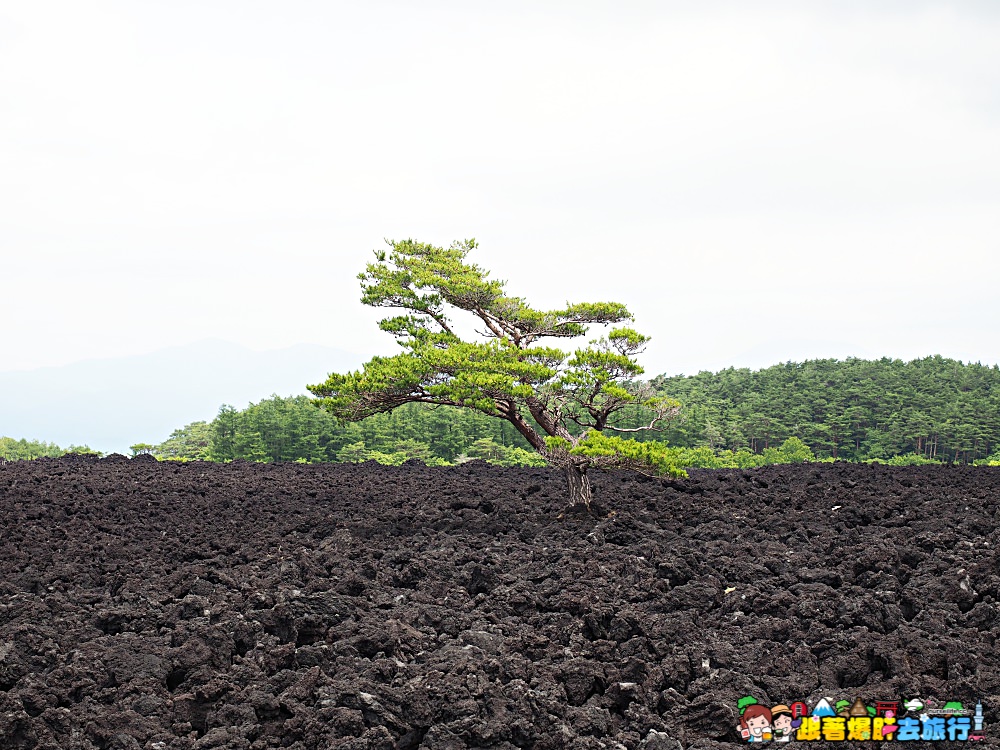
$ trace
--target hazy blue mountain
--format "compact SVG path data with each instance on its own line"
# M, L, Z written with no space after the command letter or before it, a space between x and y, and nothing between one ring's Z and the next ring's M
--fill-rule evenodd
M328 373L359 369L364 358L335 348L305 344L277 350L255 351L224 340L206 340L138 356L83 361L64 366L0 373L0 436L43 440L61 445L86 444L101 451L127 453L129 445L139 442L159 443L177 428L196 420L212 420L224 402L240 408L274 394L285 396L306 393L304 385L323 381Z

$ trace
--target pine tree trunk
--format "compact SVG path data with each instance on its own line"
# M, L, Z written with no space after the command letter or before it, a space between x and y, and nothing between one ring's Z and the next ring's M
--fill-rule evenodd
M586 469L576 466L568 466L565 470L568 482L571 506L582 504L589 510L592 497L589 477L587 476Z

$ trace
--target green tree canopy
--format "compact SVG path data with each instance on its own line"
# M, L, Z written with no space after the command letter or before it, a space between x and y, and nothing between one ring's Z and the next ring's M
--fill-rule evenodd
M57 457L62 455L66 452L54 443L23 439L16 439L0 435L0 460L6 461L27 460L44 457Z
M360 276L363 304L399 310L401 314L384 318L379 328L395 336L403 352L392 357L375 357L358 372L330 375L324 383L308 386L318 404L342 421L356 421L412 402L469 408L510 422L538 453L567 472L571 502L590 503L589 467L622 467L681 476L683 472L662 448L600 433L653 431L673 417L680 407L674 399L658 396L637 378L644 370L634 361L649 339L630 327L612 327L606 335L568 352L548 344L551 339L573 339L585 336L590 325L614 325L633 320L625 305L613 302L575 303L556 310L535 310L523 298L507 295L504 281L489 279L489 272L465 259L476 246L474 239L456 243L446 249L410 240L390 242L391 251L376 251L376 259ZM474 341L459 337L452 317L457 313L467 313L479 327ZM625 419L641 415L642 425L625 426Z
M206 460L209 455L209 448L212 436L212 428L210 424L204 421L197 421L175 430L171 434L166 440L155 447L153 452L158 458L174 460Z

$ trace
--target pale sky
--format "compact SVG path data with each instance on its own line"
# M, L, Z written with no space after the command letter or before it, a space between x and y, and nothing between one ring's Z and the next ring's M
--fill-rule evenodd
M649 375L769 364L812 357L920 357L931 353L994 364L1000 357L1000 2L683 2L384 2L209 0L0 1L0 372L133 354L217 336L259 350L312 342L368 355L398 351L374 323L385 312L362 307L357 276L386 237L440 243L475 236L482 247L472 258L537 307L557 307L568 301L621 301L636 314L635 327L654 338L642 360Z

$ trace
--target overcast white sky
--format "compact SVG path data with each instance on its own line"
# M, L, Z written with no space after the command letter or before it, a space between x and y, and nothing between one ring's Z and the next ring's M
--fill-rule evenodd
M1000 361L1000 2L581 2L329 2L228 0L0 1L0 371L151 351L212 336L263 349L309 341L368 355L397 351L374 323L380 312L361 307L357 275L386 236L442 243L473 236L482 244L475 260L539 307L609 299L629 304L638 329L654 337L644 361L649 374L751 366L822 356L916 357L934 353L992 363Z

